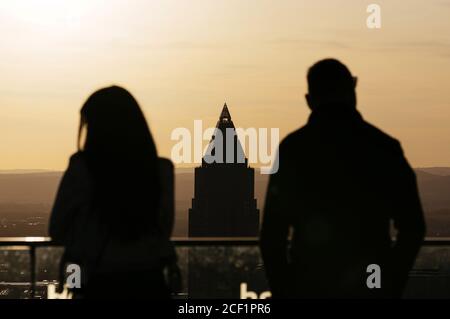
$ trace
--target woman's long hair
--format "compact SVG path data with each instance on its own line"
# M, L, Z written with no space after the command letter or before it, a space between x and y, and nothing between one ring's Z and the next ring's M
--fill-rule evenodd
M112 86L100 90L92 94L81 109L81 118L79 134L79 149L85 156L90 173L93 177L94 185L93 213L98 214L102 224L108 227L108 231L113 237L132 240L153 232L159 232L159 217L160 182L158 171L158 158L156 148L145 118L136 100L128 91L120 87ZM82 131L86 131L84 146L81 145Z

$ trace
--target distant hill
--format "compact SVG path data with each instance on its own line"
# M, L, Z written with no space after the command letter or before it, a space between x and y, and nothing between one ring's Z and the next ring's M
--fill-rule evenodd
M422 169L417 169L416 173L418 184L421 196L422 203L426 211L432 211L446 209L450 209L450 175L446 176L439 175L435 175L425 171Z
M53 202L62 173L60 172L22 173L5 173L0 174L0 203L18 203L22 204L27 203L34 203L48 204Z
M450 176L450 167L431 167L427 168L418 168L415 170L426 172L435 175L446 176Z
M39 173L45 173L54 172L56 171L41 169L15 169L13 170L0 170L0 174L22 174Z
M16 170L17 171L0 171L0 236L6 236L1 227L2 223L6 225L13 217L22 220L37 217L47 220L62 174L61 172ZM450 236L450 168L441 167L437 168L423 168L415 169L422 201L427 216L429 235ZM194 168L182 168L176 170L175 192L176 196L176 218L174 236L187 236L188 209L190 208L194 190ZM264 199L269 176L255 173L255 195L257 199L257 206L261 211L264 206ZM26 234L19 233L16 235L21 236ZM46 229L45 224L41 229Z

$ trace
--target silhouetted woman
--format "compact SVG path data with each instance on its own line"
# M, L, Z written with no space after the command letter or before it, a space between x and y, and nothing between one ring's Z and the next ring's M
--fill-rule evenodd
M172 222L160 214L161 188L160 171L161 167L154 142L143 114L137 102L129 92L117 86L112 86L98 91L91 95L82 108L78 144L79 151L72 156L60 185L51 216L49 233L52 238L66 246L62 264L63 273L67 264L74 263L81 267L81 288L75 279L68 283L76 286L75 295L89 298L123 298L170 297L163 273L163 268L175 258L169 240Z

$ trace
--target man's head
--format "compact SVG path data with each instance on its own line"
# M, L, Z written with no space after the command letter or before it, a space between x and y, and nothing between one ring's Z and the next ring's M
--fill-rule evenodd
M309 106L313 111L318 110L324 110L332 108L356 108L356 95L355 91L356 83L356 78L352 76L352 75L346 66L336 59L325 59L316 63L309 68L307 76L308 86L308 93L305 97Z

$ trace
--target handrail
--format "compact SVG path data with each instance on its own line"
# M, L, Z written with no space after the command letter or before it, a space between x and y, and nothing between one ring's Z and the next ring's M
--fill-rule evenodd
M30 289L32 298L35 298L36 286L36 248L41 247L55 247L62 246L61 244L51 240L51 237L0 237L0 247L21 246L29 247L30 261L30 281L31 285ZM183 246L187 247L200 246L255 246L259 245L259 239L256 237L205 237L187 238L173 237L171 240L175 246ZM429 237L425 239L422 246L450 246L450 238Z
M256 245L260 242L257 237L172 237L171 240L175 245L192 246L208 246L212 244L217 245ZM61 246L61 244L54 241L49 237L0 237L0 246L28 246L32 247L49 246Z
M259 241L258 237L172 237L171 240L175 246L234 246L259 245ZM0 237L0 247L5 246L20 246L35 247L58 246L62 246L61 244L51 240L51 237ZM450 237L427 237L423 242L423 246L450 246Z

